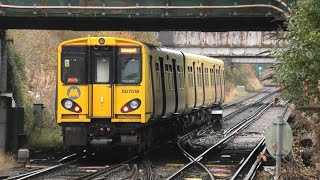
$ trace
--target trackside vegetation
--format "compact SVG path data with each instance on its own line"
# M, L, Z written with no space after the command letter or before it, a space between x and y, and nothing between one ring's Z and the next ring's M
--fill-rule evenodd
M33 123L33 119L32 102L27 97L25 93L23 92L26 90L25 83L26 79L25 64L23 59L14 49L11 45L9 45L8 50L8 92L13 92L13 96L18 107L24 107L25 115L25 126L28 134L30 131Z
M319 96L319 92L317 89L317 84L320 79L320 30L319 32L320 24L320 0L298 0L296 5L288 22L288 31L282 31L280 34L280 38L288 42L288 45L281 50L276 51L275 55L279 62L278 64L277 81L285 88L282 95L287 99L298 105L306 105L309 99L308 96ZM310 79L310 84L309 91L307 96L302 96L304 93L304 87L303 82Z
M297 162L304 162L287 168L287 174L282 178L295 179L319 179L320 175L320 113L319 115L320 105L319 101L320 93L320 21L320 0L297 0L294 6L292 14L287 23L288 31L282 31L279 38L286 41L286 45L282 50L278 50L273 53L279 62L277 66L277 82L283 87L282 96L286 99L295 104L299 111L294 111L296 116L296 120L293 126L297 141L295 150Z

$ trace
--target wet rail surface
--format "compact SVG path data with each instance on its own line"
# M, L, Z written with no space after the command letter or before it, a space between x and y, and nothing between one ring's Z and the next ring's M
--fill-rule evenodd
M246 128L240 132L223 146L222 148L210 153L203 157L201 163L205 164L215 177L215 179L247 179L251 178L255 174L256 166L260 163L260 160L256 161L259 156L261 152L265 151L265 136L267 129L271 126L272 122L276 120L276 115L281 116L279 115L285 116L282 118L287 118L289 114L287 112L287 107L284 103L284 105L275 106L271 106L264 114Z
M204 144L199 143L199 138L195 140L198 141L197 147L201 147L199 152L203 151L203 153L197 156L197 154L191 154L195 152L188 150L192 153L187 152L186 147L182 147L186 144L193 144L189 142L195 139L190 138L192 134L185 136L180 139L180 143L184 145L180 145L182 150L181 150L184 155L191 161L184 166L178 171L167 179L178 179L182 177L187 177L186 174L191 175L187 172L194 172L193 168L194 168L193 164L198 164L198 169L201 169L203 175L203 172L209 172L206 178L213 179L212 174L208 168L202 163L202 159L205 159L207 153L216 151L216 149L219 149L232 139L241 131L246 128L253 122L261 117L267 110L271 105L274 98L278 95L273 92L268 96L259 100L261 107L257 108L255 113L251 114L245 118L238 118L243 120L236 123L230 123L232 121L227 120L225 123L229 122L229 127L230 131L226 130L220 132L220 134L211 130L209 127L207 130L211 131L210 135L207 134L205 129L203 129L193 133L193 135L206 134L200 138ZM257 103L252 103L251 106L253 106ZM207 136L209 140L210 139L207 143ZM232 116L234 117L239 117L238 116ZM186 143L181 143L183 141ZM204 177L199 177L202 178Z

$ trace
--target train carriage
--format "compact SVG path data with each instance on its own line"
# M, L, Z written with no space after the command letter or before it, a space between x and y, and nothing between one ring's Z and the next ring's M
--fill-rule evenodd
M64 143L67 146L108 145L150 146L153 141L173 134L182 133L191 128L212 121L219 121L222 117L221 104L224 98L224 65L221 60L182 52L159 47L127 39L108 37L88 37L70 40L61 43L58 49L57 98L57 122L62 126Z

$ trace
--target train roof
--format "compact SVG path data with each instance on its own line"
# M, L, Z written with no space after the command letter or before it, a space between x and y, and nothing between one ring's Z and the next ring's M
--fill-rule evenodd
M151 44L146 43L142 43L146 46L151 50L156 50L165 52L175 54L180 54L185 56L186 57L191 57L191 58L200 60L205 61L211 62L214 61L214 63L218 64L223 65L223 61L221 59L209 57L207 56L196 54L185 52L180 51L173 49L172 49L165 47L156 46Z
M206 56L202 55L192 54L193 53L182 52L177 50L171 49L167 47L162 47L134 40L122 38L114 37L84 37L82 38L77 38L64 41L60 44L60 47L64 45L72 44L73 45L85 45L88 41L89 39L92 40L91 43L96 44L98 44L99 39L102 38L107 39L111 39L115 41L115 42L119 42L120 44L131 43L129 44L145 45L148 49L152 51L154 50L161 51L173 54L179 54L183 55L187 57L190 57L212 62L213 61L218 64L223 64L223 61L219 59Z

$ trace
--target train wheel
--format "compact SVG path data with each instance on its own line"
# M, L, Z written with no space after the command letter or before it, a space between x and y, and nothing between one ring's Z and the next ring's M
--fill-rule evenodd
M190 124L190 119L192 119L188 116L184 116L183 121L183 131L184 133L187 132L187 131L190 126L189 122Z
M145 141L146 149L149 149L151 147L153 140L152 131L151 127L147 127L146 131L145 135L146 133Z
M67 151L71 153L82 154L84 149L86 149L82 146L67 146L66 149L67 147Z
M145 151L145 142L141 141L137 146L136 144L136 149L137 153L141 153Z
M222 115L211 115L211 117L213 124L213 129L216 131L218 131L222 129Z
M205 118L206 124L210 124L211 118L211 110L207 110L206 113L206 120Z

